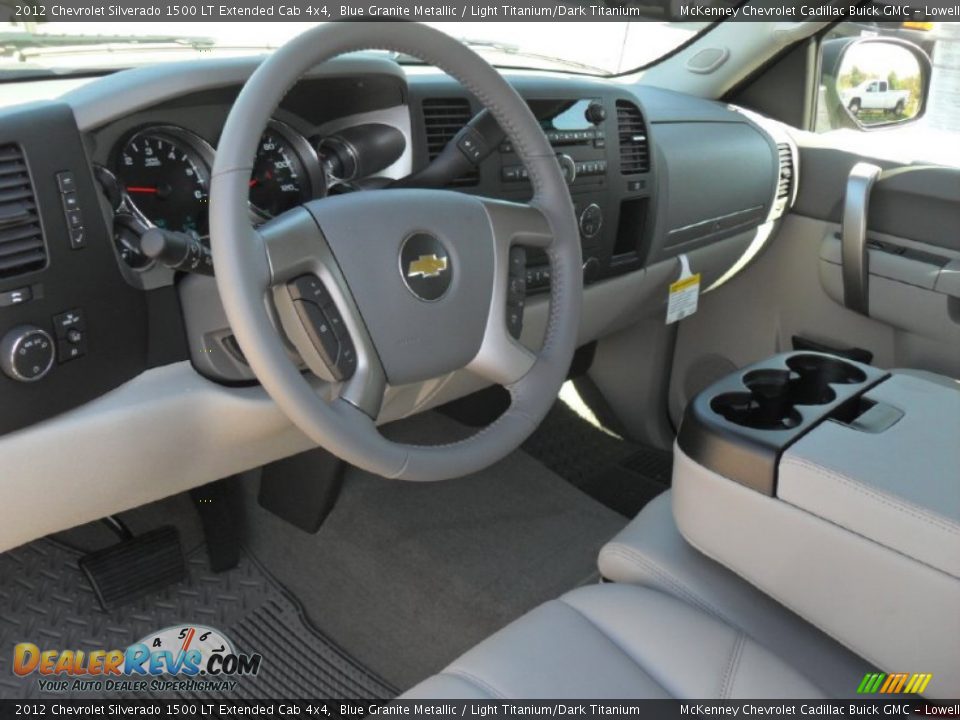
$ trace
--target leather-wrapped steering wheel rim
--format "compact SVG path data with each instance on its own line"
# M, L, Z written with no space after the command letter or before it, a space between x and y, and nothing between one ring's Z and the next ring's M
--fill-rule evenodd
M495 69L463 44L430 27L414 23L361 22L321 24L289 42L266 59L246 82L225 123L213 169L210 196L210 234L218 289L230 326L254 373L281 410L312 440L349 463L381 476L407 480L436 480L465 475L490 465L518 447L547 414L567 374L576 343L582 295L581 256L577 225L570 196L554 153L527 104ZM458 79L499 122L529 172L534 196L528 205L490 200L444 190L378 190L318 200L284 214L257 230L251 227L247 203L248 185L259 136L288 89L311 68L343 53L372 49L397 51L418 57ZM391 442L378 433L375 422L384 386L418 380L417 342L423 343L422 369L440 374L466 368L509 389L512 404L497 420L466 439L448 445L422 446ZM279 333L269 297L299 273L315 274L328 285L358 351L357 373L334 389L334 399L326 398L293 361ZM510 247L517 244L545 249L551 268L550 309L542 348L533 354L510 337L504 325ZM448 295L432 303L400 294L402 269L397 273L397 249L412 231L431 233L450 253L453 277ZM421 335L399 331L407 315ZM449 328L462 327L463 338ZM398 315L390 325L389 311Z

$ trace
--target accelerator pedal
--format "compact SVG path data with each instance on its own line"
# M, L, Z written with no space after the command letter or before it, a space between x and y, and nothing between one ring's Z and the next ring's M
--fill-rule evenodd
M112 610L134 602L144 596L186 579L186 567L177 529L171 526L164 526L137 536L131 536L112 546L84 555L79 561L79 567L87 578L103 610Z

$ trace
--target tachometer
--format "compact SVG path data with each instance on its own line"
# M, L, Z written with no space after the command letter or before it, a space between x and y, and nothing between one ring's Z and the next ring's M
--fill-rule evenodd
M249 198L251 205L257 213L266 218L273 217L322 194L322 176L315 151L304 138L282 123L273 120L260 138L251 179Z
M148 220L158 227L181 232L194 231L202 235L207 234L208 192L212 151L202 139L180 128L165 126L145 129L133 135L121 149L116 164L116 175L136 209Z

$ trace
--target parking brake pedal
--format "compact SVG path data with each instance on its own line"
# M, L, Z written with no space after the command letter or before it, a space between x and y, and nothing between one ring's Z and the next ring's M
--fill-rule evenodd
M137 536L133 536L107 548L89 553L79 559L79 568L85 574L103 610L111 610L131 603L146 595L183 580L187 574L178 531L173 526L164 526Z

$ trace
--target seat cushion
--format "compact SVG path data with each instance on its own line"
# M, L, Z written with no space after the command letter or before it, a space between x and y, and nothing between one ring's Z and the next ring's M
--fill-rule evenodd
M633 521L600 551L599 568L603 577L616 582L640 584L667 592L731 626L744 632L761 645L773 649L788 663L803 670L816 685L833 697L852 697L865 674L877 670L843 646L726 568L702 554L687 543L678 530L672 514L672 494L668 491L650 502Z
M824 694L805 677L736 628L666 593L639 586L607 584L583 587L540 606L476 646L437 675L422 682L402 697L411 699L544 698L562 699L639 698L821 698Z

